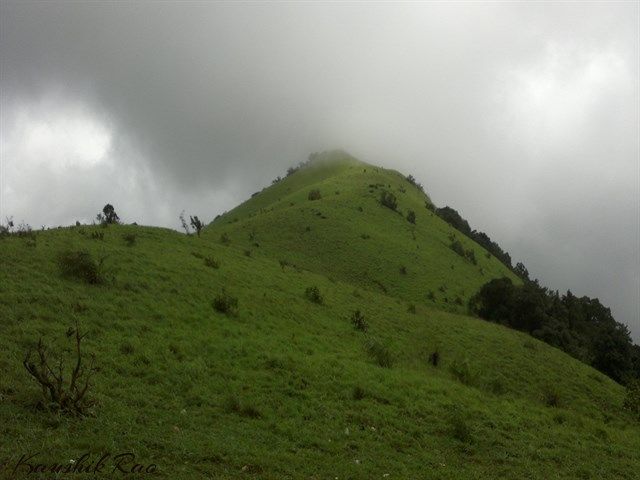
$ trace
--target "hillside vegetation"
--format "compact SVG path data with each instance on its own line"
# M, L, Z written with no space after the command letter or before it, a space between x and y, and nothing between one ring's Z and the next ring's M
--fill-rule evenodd
M203 233L205 238L294 264L298 267L380 293L450 311L465 312L468 301L488 279L505 276L520 284L519 279L497 259L436 215L428 196L398 172L371 166L340 152L329 152L317 156L312 163L261 192L233 210L217 218ZM381 204L383 194L392 194L397 200L397 208L393 210ZM415 224L406 219L410 211L415 212ZM310 192L317 192L321 198L310 200Z
M84 454L133 452L137 463L157 465L156 478L357 479L387 478L506 479L635 479L640 468L640 425L624 408L625 389L601 373L526 334L465 315L467 301L490 279L506 276L519 283L509 269L427 209L429 198L401 175L335 153L292 174L216 220L197 237L159 228L118 225L72 227L0 238L0 442L0 478L10 478L20 455L38 453L38 463L68 462ZM53 353L74 345L68 329L77 323L86 334L83 351L95 355L96 370L89 393L94 403L81 416L56 412L43 403L39 386L22 367L24 357L41 336ZM89 475L28 475L23 467L16 478L97 478ZM398 212L380 205L382 191L395 194ZM462 256L450 246L457 240L462 246ZM415 225L406 219L409 209L415 212ZM73 352L69 352L67 365L73 366ZM474 250L475 264L465 252Z

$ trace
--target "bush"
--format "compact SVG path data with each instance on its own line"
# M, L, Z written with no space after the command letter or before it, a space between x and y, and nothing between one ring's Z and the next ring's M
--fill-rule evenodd
M381 191L380 201L381 205L382 205L394 211L396 211L397 207L397 199L393 193L383 191L382 193Z
M352 399L358 401L363 399L366 397L366 393L364 389L359 386L355 386L352 392Z
M452 250L459 255L463 257L465 257L465 252L464 248L462 244L459 240L455 239L457 240L453 240L449 247Z
M375 339L370 339L365 343L365 348L367 353L378 366L385 368L391 368L393 365L393 359L392 355L387 346L384 345L379 341Z
M402 265L401 265L399 269L400 274L405 275L407 274L407 270L406 266Z
M416 180L413 176L414 175L408 175L406 178L407 181L421 191L424 192L424 187L418 182Z
M0 238L7 236L28 237L35 240L35 233L32 229L30 225L25 223L21 223L16 227L12 218L13 217L6 218L6 224L0 224Z
M63 375L64 369L64 360L62 354L53 358L40 338L36 347L36 363L32 362L33 350L28 351L23 361L23 365L27 371L41 386L42 396L41 406L60 412L79 415L85 415L87 411L94 403L88 396L91 386L90 381L92 376L97 370L94 364L94 356L86 367L82 362L83 358L81 348L81 343L87 333L81 334L77 322L75 328L69 328L66 336L75 340L74 351L75 365L68 375Z
M208 257L204 258L204 264L208 267L212 268L217 269L220 267L220 262L217 260L211 257Z
M103 267L104 257L99 261L94 260L90 253L86 251L67 251L59 254L58 259L58 265L63 275L69 277L78 279L90 284L100 284L104 282L104 274Z
M412 303L410 304L409 304L407 308L407 312L412 314L416 314L417 310L416 305Z
M124 234L122 237L128 246L134 246L136 242L136 234L130 233L128 234Z
M450 248L456 253L467 260L471 262L472 264L477 265L477 261L475 256L475 252L471 249L465 250L461 242L454 237L451 244L450 243Z
M630 382L627 386L626 391L626 395L623 406L625 410L629 411L636 419L640 420L640 380L635 380Z
M321 195L320 191L316 189L312 190L311 190L308 195L308 200L318 200L322 198Z
M324 303L324 299L320 291L317 286L309 286L305 291L305 297L310 301L317 304L322 304Z
M351 322L355 329L359 331L366 332L368 329L368 324L364 316L360 310L356 310L351 316Z
M543 392L543 401L546 406L551 407L559 407L561 403L560 393L555 386L551 385L547 385Z
M223 289L221 293L215 297L212 303L213 308L217 311L228 315L232 315L237 313L238 303L238 299L231 296Z
M414 211L410 209L407 215L407 219L410 223L415 224L416 222L416 215Z
M103 241L104 239L104 232L95 230L96 231L92 231L90 235L90 238L94 240L98 240Z
M225 245L229 245L231 242L229 235L226 233L222 233L220 237L220 242Z
M436 348L436 350L432 352L429 356L429 362L432 366L437 367L438 367L440 360L440 354L438 350Z

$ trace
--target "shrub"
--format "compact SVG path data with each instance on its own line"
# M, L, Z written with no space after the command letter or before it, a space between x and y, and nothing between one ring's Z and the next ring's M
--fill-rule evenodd
M231 242L229 235L225 232L226 233L222 233L220 237L220 242L225 245L229 245Z
M359 386L357 386L353 388L352 395L353 400L354 400L358 401L363 399L366 397L366 393L364 389Z
M135 245L136 241L136 234L130 233L128 234L124 234L122 237L128 246L132 246Z
M640 420L640 380L634 380L627 385L626 391L626 395L623 406L625 410L629 411L636 419Z
M416 305L412 303L410 304L409 304L407 308L407 312L412 314L416 314L417 311L416 306Z
M427 299L433 302L435 302L436 298L434 292L430 290L431 291L427 292L427 296L426 294Z
M305 291L305 297L310 301L317 304L322 304L324 303L324 299L320 291L317 286L309 286Z
M311 190L308 195L308 200L318 200L322 198L321 195L320 191L316 189L312 190Z
M465 257L465 252L464 248L462 244L459 240L455 239L454 239L450 245L450 249L454 251L454 252L463 257Z
M220 267L220 262L217 260L211 257L208 257L204 258L204 264L208 267L212 268L217 269Z
M402 265L401 265L399 269L400 274L405 275L407 274L407 270L406 266Z
M95 230L96 231L92 231L90 235L90 238L95 240L99 240L103 241L104 239L104 232Z
M380 201L381 205L382 205L394 211L396 211L397 207L397 199L393 193L384 191L382 193L381 191Z
M238 303L238 299L230 295L223 289L221 293L215 297L212 303L213 308L217 311L228 315L232 315L237 313Z
M440 354L438 350L436 348L436 350L432 352L429 356L429 362L432 366L437 367L438 367L440 360Z
M418 182L416 180L413 176L414 175L408 175L406 178L407 181L421 191L424 192L424 189L422 185Z
M251 255L251 250L244 250L244 255L247 257L251 257L252 253Z
M86 251L67 251L59 254L58 259L58 265L63 275L69 277L78 279L90 284L99 284L104 282L103 261L104 263L105 257L98 261L94 260L90 253Z
M392 355L387 346L386 346L379 341L375 339L370 339L365 343L365 348L367 353L378 366L385 368L391 368L393 364L393 359Z
M467 260L471 262L472 264L477 265L477 261L476 259L474 250L470 249L469 250L465 250L461 242L453 237L452 243L450 244L450 248L456 253Z
M106 204L103 208L102 213L98 213L96 217L99 223L104 224L102 225L116 224L120 223L119 217L115 211L114 207L110 204Z
M474 250L470 249L469 250L465 250L465 258L470 261L473 265L477 265L477 261L476 259Z
M547 385L544 389L543 394L543 401L546 406L551 407L559 407L561 403L560 393L555 386L551 385Z
M6 224L0 224L0 237L9 236L28 237L35 240L35 233L32 229L30 225L23 222L16 227L12 217L6 218Z
M407 215L407 219L410 223L415 224L416 222L416 215L414 211L410 209Z
M42 391L42 398L40 405L46 408L65 413L80 415L85 415L87 411L94 403L88 396L91 386L90 381L92 376L97 370L95 366L95 358L91 356L91 361L86 367L83 363L83 357L81 349L81 343L87 333L81 334L77 322L75 328L70 328L67 332L67 338L73 338L75 342L74 348L75 364L69 375L64 375L64 359L61 354L53 358L41 339L38 342L35 352L37 357L34 363L32 360L33 350L28 351L23 361L23 365L29 374L40 384Z
M285 269L285 267L290 266L291 266L291 263L289 261L282 259L281 260L280 258L279 263L283 272Z
M453 375L457 380L466 385L470 385L474 383L476 379L476 373L474 373L467 358L462 361L455 359L450 366L450 370Z
M355 329L359 331L366 332L368 329L368 324L364 316L360 310L356 310L351 316L351 322Z

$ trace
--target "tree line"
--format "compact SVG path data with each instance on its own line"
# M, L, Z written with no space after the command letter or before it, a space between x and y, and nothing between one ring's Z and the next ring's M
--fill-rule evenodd
M633 344L628 328L614 319L609 308L603 306L597 298L577 297L569 290L563 295L540 285L537 279L532 281L525 266L521 262L513 266L510 255L505 251L485 233L472 230L468 222L453 208L446 206L434 210L438 216L486 249L523 280L523 285L516 285L508 278L494 279L485 284L471 300L469 305L471 312L485 319L524 331L590 365L620 383L627 384L636 379L640 379L640 346Z

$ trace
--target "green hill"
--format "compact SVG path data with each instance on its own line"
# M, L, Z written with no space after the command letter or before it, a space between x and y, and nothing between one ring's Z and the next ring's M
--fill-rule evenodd
M432 204L428 196L398 172L371 166L340 152L329 152L318 156L312 163L261 192L233 210L216 219L205 232L204 238L219 241L224 234L227 241L237 247L291 263L301 268L358 286L416 303L423 303L443 309L464 312L469 298L489 279L507 276L518 282L517 277L493 256L441 219L425 206ZM380 205L381 195L387 191L397 197L397 211ZM475 262L455 252L450 246L459 241L465 251L473 252ZM322 197L317 200L308 200L311 191L317 191ZM415 212L415 223L409 222L406 217L409 211Z
M467 300L486 280L512 273L469 239L458 234L425 207L428 197L396 172L380 169L334 153L299 170L213 222L198 238L159 228L132 226L82 226L43 231L31 236L4 236L0 241L0 458L0 478L9 478L21 455L38 453L37 463L67 462L84 454L133 452L138 463L157 465L156 478L359 479L384 478L484 479L635 478L640 470L640 428L622 408L624 389L606 376L530 336L462 314ZM83 418L37 408L41 389L21 365L25 354L42 336L54 352L73 345L67 331L77 321L87 334L83 348L97 359L91 394L96 403ZM86 251L95 261L98 284L88 284L76 269L60 270L79 257L60 257L60 253ZM17 478L112 478L105 475L29 475L20 467ZM399 214L378 204L382 189L397 196ZM466 249L475 251L476 264L450 249L452 233ZM357 309L364 317L366 332L354 328L351 317ZM227 314L215 309L215 302L235 297ZM304 292L316 286L323 302L316 303ZM416 211L415 226L405 219L409 209ZM321 199L308 200L310 190L320 190Z

